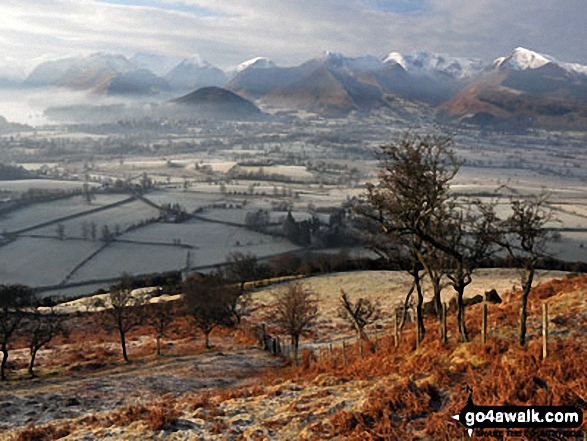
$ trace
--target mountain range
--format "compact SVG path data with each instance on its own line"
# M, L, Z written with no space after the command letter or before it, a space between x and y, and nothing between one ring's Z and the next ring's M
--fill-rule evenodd
M197 55L184 59L155 54L141 53L129 58L122 55L98 53L83 57L72 57L41 63L26 76L6 63L0 63L0 87L22 87L31 88L60 87L112 96L160 97L167 99L205 87L221 87L253 102L263 108L296 109L313 112L325 116L345 116L352 112L364 114L377 110L396 109L408 102L412 105L434 109L439 119L467 124L513 126L519 125L587 128L587 66L559 61L552 57L522 48L518 48L488 64L478 59L453 57L448 55L423 52L402 53L392 52L381 58L373 56L348 57L339 53L329 52L296 66L280 67L268 58L259 57L243 62L226 73Z

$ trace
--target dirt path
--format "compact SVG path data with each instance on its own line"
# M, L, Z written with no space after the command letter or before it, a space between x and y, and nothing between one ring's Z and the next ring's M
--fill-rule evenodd
M246 348L227 352L216 351L201 355L167 358L124 365L108 371L91 374L75 375L53 379L41 379L29 381L10 382L0 385L0 432L4 429L12 429L32 424L41 424L62 419L75 418L116 408L123 405L150 402L164 396L177 396L206 389L237 386L247 383L263 372L266 368L279 365L281 361L256 348Z

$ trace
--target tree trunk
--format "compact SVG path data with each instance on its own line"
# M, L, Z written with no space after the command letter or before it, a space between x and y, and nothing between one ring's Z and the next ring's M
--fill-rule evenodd
M416 315L417 329L417 337L416 346L419 347L425 335L425 330L422 310L423 300L423 295L420 280L419 274L415 276L416 289L417 293Z
M411 287L405 298L403 307L402 312L401 320L399 325L400 335L401 337L401 331L402 331L407 320L408 310L409 301L412 295L415 288L415 282L413 282Z
M298 352L299 348L299 336L292 335L291 338L292 353L294 364L295 366L299 366Z
M519 345L524 346L526 342L526 335L527 329L526 325L527 317L527 303L530 291L532 286L534 274L534 268L527 268L525 271L525 275L523 285L522 287L523 289L521 297L519 329Z
M156 339L156 355L159 356L161 355L161 337L159 334Z
M458 328L461 342L468 342L469 340L467 332L465 318L464 298L464 293L465 285L460 283L455 288L457 295L457 308Z
M5 342L3 342L2 346L2 350L3 356L0 368L0 378L3 382L7 379L5 373L6 366L8 358L8 350Z
M442 322L442 310L441 291L440 280L435 279L431 279L434 295L433 299L433 303L437 319L440 325Z
M211 330L206 330L204 331L205 337L205 345L206 349L211 349L210 340L209 342L209 337Z
M119 329L121 346L123 355L123 358L126 363L130 362L129 361L127 354L125 336L125 332L121 329Z
M34 371L34 365L38 348L31 348L30 351L30 359L27 371L30 376L33 377L35 376Z

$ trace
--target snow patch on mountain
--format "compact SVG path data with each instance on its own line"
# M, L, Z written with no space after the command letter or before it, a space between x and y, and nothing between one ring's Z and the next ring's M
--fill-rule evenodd
M176 66L183 60L179 57L169 56L148 52L139 52L131 57L130 60L137 69L146 69L159 76L163 76Z
M415 51L408 54L404 54L397 52L391 52L382 60L385 64L396 63L410 73L424 75L435 75L440 74L447 75L456 79L468 79L477 76L486 68L486 64L480 59L455 57L445 54L420 51Z
M190 66L198 68L203 68L212 67L211 63L204 59L198 54L194 54L189 57L182 60L181 65Z
M333 67L346 68L352 71L374 71L385 68L385 64L378 58L372 55L367 55L356 57L348 57L338 52L334 52L326 51L321 59L323 61Z
M267 58L263 57L256 57L239 64L235 69L237 73L243 71L247 69L260 69L271 68L276 67L276 64L271 60Z
M518 70L537 69L551 62L556 62L553 58L518 46L509 56L497 58L492 65L497 68L508 68L514 70Z
M549 63L551 63L565 70L570 73L578 73L583 75L587 75L587 66L575 63L570 63L560 62L553 57L520 47L518 47L509 55L505 57L498 57L493 63L494 68L503 68L515 70L520 70L537 69Z

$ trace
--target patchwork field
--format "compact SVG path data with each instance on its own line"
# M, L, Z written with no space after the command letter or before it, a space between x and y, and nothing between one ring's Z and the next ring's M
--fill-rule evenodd
M2 283L13 284L25 284L35 287L56 285L62 282L67 275L74 269L77 264L87 258L99 248L101 244L88 241L77 241L23 237L0 248L0 258L2 262L0 266L0 279Z
M109 195L100 195L89 204L81 196L77 196L45 203L38 203L0 215L0 231L5 232L10 232L22 230L69 216L78 214L101 207L116 203L128 198L128 195L107 194Z

